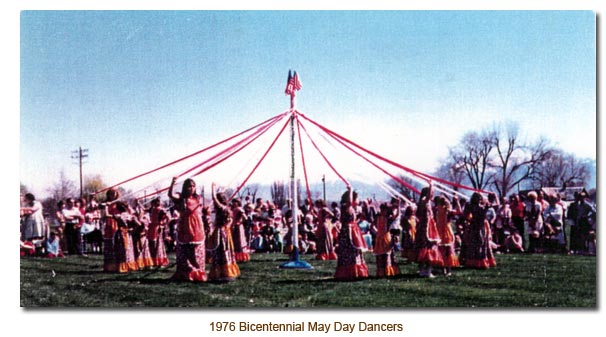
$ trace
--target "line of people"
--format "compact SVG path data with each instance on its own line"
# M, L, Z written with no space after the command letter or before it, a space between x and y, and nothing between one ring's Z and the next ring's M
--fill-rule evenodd
M203 197L197 194L195 182L191 179L184 180L180 194L172 190L177 179L173 179L168 194L173 207L165 209L158 198L151 201L149 209L139 204L132 207L121 201L117 190L111 189L106 192L106 202L83 209L76 199L69 198L58 216L62 221L69 254L84 254L81 229L93 218L98 219L96 230L102 229L104 264L103 269L108 272L126 272L147 268L164 267L169 264L167 250L174 249L176 254L176 271L172 279L202 282L209 280L222 281L235 280L240 274L238 263L249 262L251 253L292 252L294 246L292 238L293 215L297 217L299 253L315 254L317 260L337 260L334 278L341 280L351 280L369 277L363 253L372 252L377 260L376 277L389 277L399 274L398 257L409 263L418 263L420 277L434 277L434 269L447 276L451 275L453 268L461 266L484 269L496 266L494 252L542 252L567 250L562 244L565 219L571 224L571 248L578 254L595 248L595 209L585 200L586 194L578 193L576 201L564 208L557 196L550 196L543 201L542 195L531 191L523 203L517 194L499 204L491 193L486 200L480 193L474 193L468 203L455 197L450 200L442 195L434 197L431 185L422 190L418 203L406 203L397 198L379 204L378 209L372 200L358 200L357 193L348 188L339 203L333 202L329 208L324 200L307 201L293 213L289 201L281 209L269 201L234 198L230 201L212 185L212 205L205 205ZM35 197L26 194L27 206L22 208L22 219L33 219L38 207ZM57 257L62 253L54 230L47 240L47 250ZM23 220L23 228L26 235L40 235L35 222ZM22 240L22 251L31 251L27 242ZM206 264L211 266L206 275Z

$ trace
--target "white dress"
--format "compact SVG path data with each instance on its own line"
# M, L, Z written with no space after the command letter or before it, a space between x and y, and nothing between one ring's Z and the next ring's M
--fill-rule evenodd
M43 210L42 204L38 201L33 201L32 213L26 217L24 225L23 234L24 238L27 240L37 237L42 237L46 236L44 223Z

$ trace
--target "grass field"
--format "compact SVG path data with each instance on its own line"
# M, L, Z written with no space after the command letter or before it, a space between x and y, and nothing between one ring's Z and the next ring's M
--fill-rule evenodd
M92 255L86 258L73 256L62 259L22 258L20 276L22 307L244 307L268 308L289 307L316 308L469 308L473 307L494 308L597 308L597 269L595 257L552 255L497 255L498 268L487 270L455 269L451 277L418 278L415 264L400 265L402 275L388 279L371 278L354 282L338 282L332 279L336 261L316 261L307 255L301 257L315 267L309 270L289 270L277 268L289 258L282 254L253 254L250 262L240 264L242 276L234 282L194 284L168 281L175 269L174 264L163 270L140 271L122 275L102 272L102 255ZM375 272L375 257L368 252L366 258L372 276Z

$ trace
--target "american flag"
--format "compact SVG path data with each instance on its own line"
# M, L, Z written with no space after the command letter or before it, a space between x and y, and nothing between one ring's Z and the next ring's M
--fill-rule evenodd
M285 93L287 95L294 95L296 91L301 89L302 85L298 77L298 75L296 71L293 73L290 69L289 71Z

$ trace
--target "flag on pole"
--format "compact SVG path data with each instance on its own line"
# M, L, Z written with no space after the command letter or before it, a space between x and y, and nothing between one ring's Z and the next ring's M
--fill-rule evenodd
M294 95L296 91L301 89L302 87L300 80L299 81L298 75L296 71L293 73L290 69L289 71L285 93L287 95Z
M295 70L293 78L293 82L294 90L300 90L302 87L302 85L298 77L298 75L296 71Z

